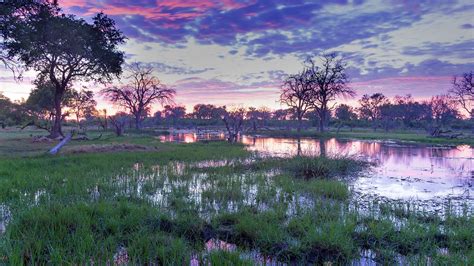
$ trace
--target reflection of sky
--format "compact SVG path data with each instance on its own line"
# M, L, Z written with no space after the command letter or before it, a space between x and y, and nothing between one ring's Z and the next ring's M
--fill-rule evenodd
M325 140L310 139L306 138L299 141L300 153L310 155L319 155L323 153L332 156L353 156L363 158L377 164L370 172L364 174L354 182L354 189L362 191L368 191L391 198L399 198L406 199L410 198L427 199L453 197L460 197L471 199L474 194L474 149L466 145L462 145L455 147L435 147L412 145L402 145L391 143L355 140L338 140L334 138ZM249 150L255 151L274 156L295 156L298 152L298 140L289 138L276 138L252 137L244 136L241 141L247 145ZM199 139L224 138L224 135L199 135L190 133L163 137L162 141L176 141L193 142Z
M346 140L338 140L333 138L328 140L300 139L300 149L302 154L319 155L323 153L334 156L359 156L369 161L378 163L371 172L357 179L354 184L356 190L369 191L391 198L407 198L429 199L439 197L450 197L474 195L473 182L474 150L467 145L463 145L452 148L409 145L368 141ZM265 138L257 139L244 137L243 142L249 145L251 150L260 151L275 155L296 155L298 150L298 141L293 139L275 138Z

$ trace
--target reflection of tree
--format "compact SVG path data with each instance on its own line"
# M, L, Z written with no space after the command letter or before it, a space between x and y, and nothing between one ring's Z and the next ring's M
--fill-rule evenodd
M302 151L301 146L301 139L299 136L297 139L297 156L301 156Z
M327 153L326 149L326 145L325 140L321 139L319 140L320 152L320 156L322 157L326 157Z

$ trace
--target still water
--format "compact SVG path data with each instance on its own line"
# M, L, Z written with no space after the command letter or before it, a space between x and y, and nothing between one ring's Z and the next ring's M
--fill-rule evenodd
M447 147L399 143L387 141L346 140L333 138L324 140L308 138L297 139L293 138L282 138L243 136L240 141L247 145L248 150L255 151L265 156L277 156L281 157L292 156L299 154L306 155L350 156L376 163L370 170L358 175L351 183L353 190L358 194L380 196L390 199L415 200L427 201L450 199L456 201L461 201L473 206L474 202L474 149L467 145ZM224 134L204 134L185 133L172 135L160 136L161 141L191 142L214 139L224 139Z

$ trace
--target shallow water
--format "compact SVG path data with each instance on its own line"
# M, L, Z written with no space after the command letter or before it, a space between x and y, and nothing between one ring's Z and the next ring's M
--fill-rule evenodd
M298 154L307 155L350 156L364 159L376 164L371 170L361 174L351 182L352 188L357 193L374 195L396 200L400 199L404 200L413 199L424 201L447 199L462 201L470 205L474 204L474 149L468 145L450 146L442 146L422 145L407 143L402 144L390 141L345 140L333 138L324 140L308 138L297 139L291 138L255 137L243 136L240 141L247 145L247 150L256 151L262 155L283 157L294 156ZM194 142L202 140L224 139L223 134L203 134L183 133L179 134L160 136L161 141L186 142Z

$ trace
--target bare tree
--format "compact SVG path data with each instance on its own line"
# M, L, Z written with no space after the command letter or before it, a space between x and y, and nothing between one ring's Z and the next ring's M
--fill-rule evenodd
M232 142L237 142L240 133L241 133L243 125L245 115L246 111L244 108L240 107L241 108L234 108L229 111L225 112L225 113L222 118L228 132L228 141L234 143Z
M128 124L129 119L128 115L125 113L121 112L109 117L109 119L114 128L114 130L116 134L118 137L123 135L127 122Z
M285 104L292 109L298 121L297 131L300 132L301 131L302 123L304 116L311 108L311 98L312 94L311 87L308 81L307 82L309 72L305 69L300 73L293 75L288 76L285 80L281 88L280 103Z
M172 103L176 93L174 89L166 87L157 77L153 76L153 68L136 63L129 66L130 76L126 77L131 81L127 84L119 87L112 87L102 90L102 94L106 96L113 103L128 110L135 118L135 125L136 129L141 129L141 121L149 111L152 104L158 102L161 104Z
M321 132L324 132L324 127L334 106L329 106L330 102L334 101L339 97L355 97L355 91L347 85L349 81L346 72L346 65L342 58L340 58L334 53L329 54L325 54L319 57L319 63L311 58L307 59L308 66L307 70L311 78L307 79L311 88L311 105L316 110L319 117L319 127Z
M468 73L464 73L462 77L458 78L457 76L454 76L452 84L452 87L449 92L454 98L469 115L472 119L474 116L474 88L473 73L472 71Z

